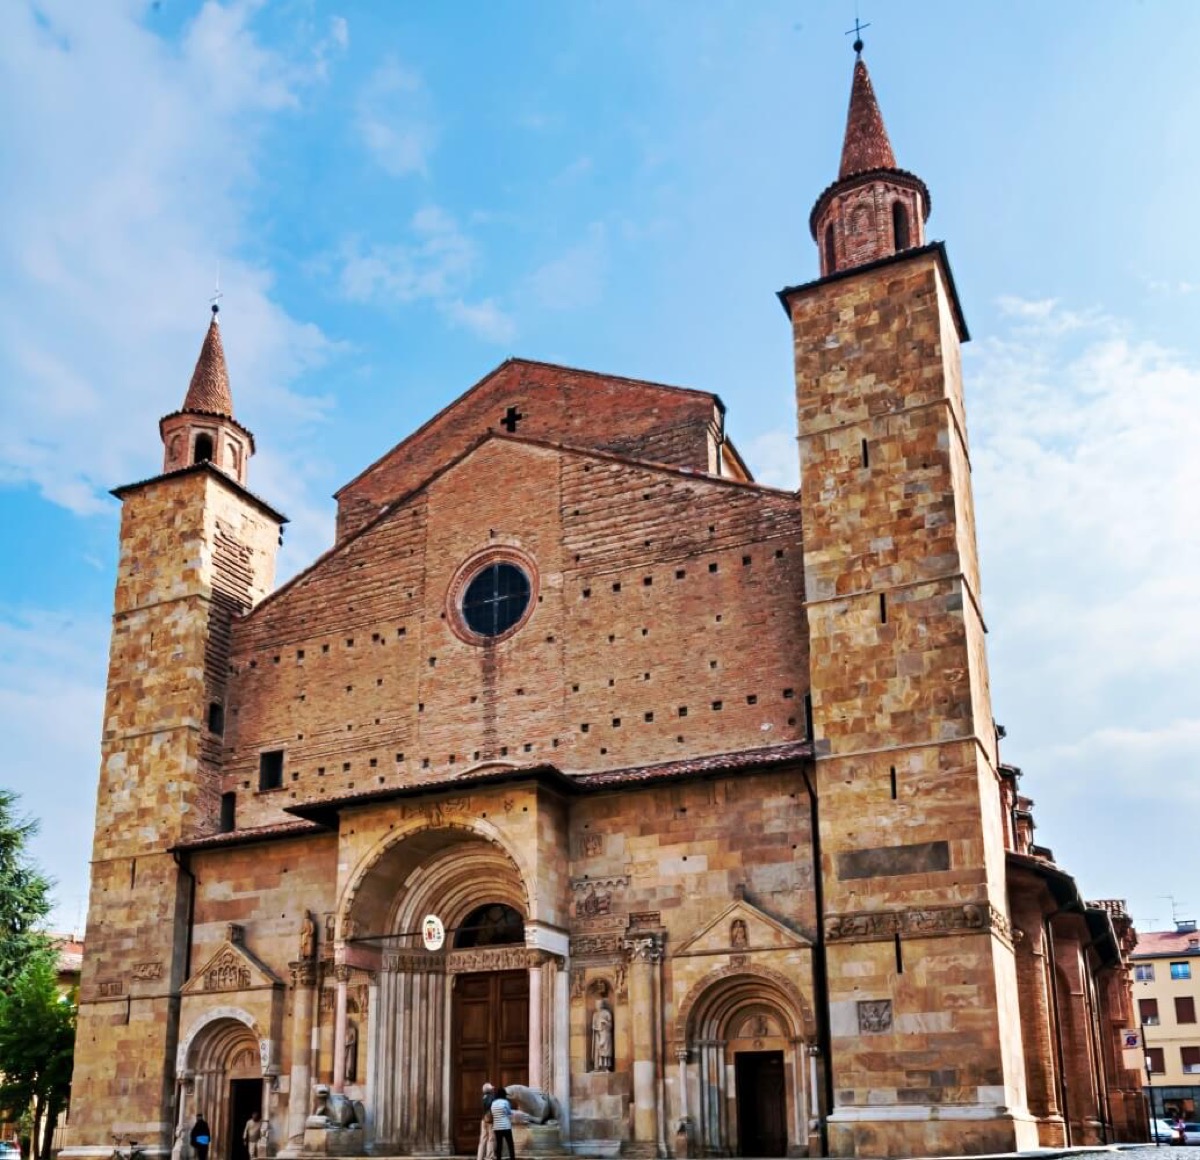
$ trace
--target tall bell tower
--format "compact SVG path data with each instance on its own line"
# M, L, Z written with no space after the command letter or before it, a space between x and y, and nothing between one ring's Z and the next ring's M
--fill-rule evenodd
M230 620L262 600L272 588L282 516L245 489L247 462L255 447L252 435L235 420L216 308L182 408L161 421L164 473L113 491L122 502L120 545L102 739L85 956L81 982L68 1152L77 1156L109 1155L114 1133L137 1140L149 1157L171 1153L179 989L186 979L192 882L171 851L182 841L218 831L220 820L219 781Z
M1006 915L1005 861L995 734L990 703L959 348L968 337L944 246L924 239L931 199L923 180L897 166L859 43L839 176L817 199L809 222L820 254L820 279L780 292L794 335L812 714L819 802L830 1019L829 1148L834 1155L927 1155L1009 1151L1037 1146L1036 1128L1027 1111L1012 938Z

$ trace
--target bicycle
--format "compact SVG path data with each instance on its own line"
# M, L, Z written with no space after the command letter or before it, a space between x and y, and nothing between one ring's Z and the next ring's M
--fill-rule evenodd
M121 1135L113 1134L114 1148L110 1160L145 1160L145 1154L138 1146L138 1141L130 1139L128 1135ZM122 1152L121 1144L128 1141L129 1147L128 1152Z

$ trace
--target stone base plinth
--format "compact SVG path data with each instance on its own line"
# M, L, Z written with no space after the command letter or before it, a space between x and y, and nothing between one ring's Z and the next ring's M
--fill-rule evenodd
M324 1157L365 1156L366 1152L364 1133L361 1128L315 1127L305 1126L301 1156Z
M513 1141L517 1157L539 1157L548 1158L569 1156L570 1154L563 1142L557 1121L551 1121L545 1124L513 1124Z

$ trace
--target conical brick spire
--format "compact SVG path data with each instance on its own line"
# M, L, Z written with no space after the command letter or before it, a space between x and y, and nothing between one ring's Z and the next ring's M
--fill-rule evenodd
M183 412L202 413L233 417L233 406L228 374L220 333L217 313L215 308L182 408Z
M878 261L925 244L924 225L930 210L929 190L918 176L898 167L866 66L861 56L861 38L854 45L857 54L838 178L818 198L809 219L811 232L819 247L822 277Z
M181 409L160 420L159 428L164 447L164 472L173 472L201 463L211 464L244 486L246 482L247 461L255 449L253 434L233 418L233 406L228 373L218 322L218 307L213 305L211 320Z
M855 63L845 136L839 172L839 180L861 173L879 169L895 169L896 162L865 63L860 56Z

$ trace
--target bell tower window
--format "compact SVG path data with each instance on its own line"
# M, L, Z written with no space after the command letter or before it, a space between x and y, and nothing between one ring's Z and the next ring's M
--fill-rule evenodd
M824 254L825 258L826 274L830 274L834 272L836 268L836 256L835 251L834 228L832 223L827 225L824 235Z
M894 244L896 252L909 248L910 244L908 214L906 208L902 202L898 200L892 204L892 217Z
M201 433L196 436L194 446L193 463L207 462L213 460L214 446L212 435Z

